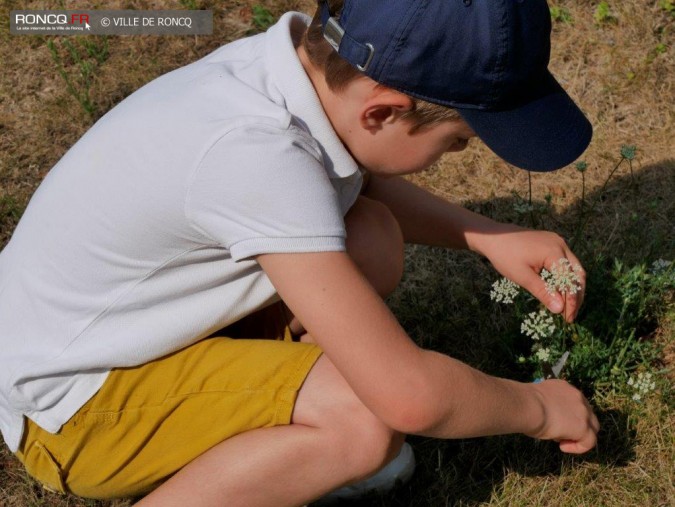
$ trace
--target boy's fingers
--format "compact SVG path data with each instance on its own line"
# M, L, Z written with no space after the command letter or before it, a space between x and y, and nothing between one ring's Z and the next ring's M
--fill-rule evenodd
M586 285L586 273L579 260L569 248L565 244L565 255L573 267L577 265L580 269L576 272L579 278L580 284L579 282L580 287L576 294L573 295L569 295L570 303L569 311L566 310L565 315L566 320L569 322L573 321L577 314L583 302Z
M585 431L581 438L577 440L559 440L559 446L561 451L569 453L579 454L587 452L596 446L597 440L597 436L600 427L598 419L592 411L588 402L584 399L585 403L589 410L589 417L587 421L587 426Z
M573 268L579 266L579 270L574 272L578 275L579 281L579 288L575 294L567 293L561 294L557 292L551 297L555 297L555 301L550 307L547 303L547 308L554 313L562 313L567 322L573 322L583 301L586 284L586 274L578 259L566 245L564 245L564 254L559 258L567 258ZM545 268L550 271L555 263L558 259L553 262L547 263ZM557 311L552 308L557 308Z
M553 313L559 313L563 311L564 305L563 298L557 293L551 294L547 291L545 283L537 273L533 271L529 271L523 284L523 287L527 290L548 308Z
M586 453L595 447L597 440L594 432L589 431L585 437L577 441L569 440L561 440L559 443L560 450L567 453L578 454Z
M576 295L567 294L563 296L565 301L564 308L564 317L567 322L572 322L575 318L578 312L579 306L579 297Z

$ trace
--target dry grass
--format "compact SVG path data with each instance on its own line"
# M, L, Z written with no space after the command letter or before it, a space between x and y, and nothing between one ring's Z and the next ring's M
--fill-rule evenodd
M674 20L653 0L610 1L615 21L598 25L593 18L596 0L560 0L557 5L568 9L574 24L555 23L551 69L587 113L595 128L594 140L584 158L589 164L586 180L587 202L598 202L581 247L634 262L647 258L674 258L674 221L675 157L673 141L675 53ZM606 429L598 451L591 459L559 457L549 451L542 456L542 446L518 437L438 443L422 439L414 440L420 464L414 481L388 498L370 502L385 505L566 505L648 506L675 505L672 400L655 399L637 409L624 406L619 398L597 399ZM0 248L7 242L29 198L49 169L100 115L152 78L192 61L253 29L251 6L259 2L276 14L288 9L309 10L311 0L254 1L250 0L201 0L196 4L214 10L214 36L203 37L109 37L110 57L96 68L90 91L95 114L86 113L66 89L42 36L9 36L9 12L16 2L2 0L0 7L0 229ZM449 333L481 337L480 328L468 329L467 312L480 310L476 281L486 277L488 267L472 256L418 248L409 263L408 289L417 287L417 314L406 318L422 343L436 324L420 308L437 307L447 315ZM446 157L431 170L412 179L442 196L499 219L516 220L513 192L527 196L527 174L503 163L477 141L463 154ZM551 208L541 225L570 236L578 222L581 175L571 168L551 174L533 176L533 200L540 203L550 194ZM0 447L0 506L130 505L126 501L101 503L48 494L28 478L6 447ZM632 177L626 164L600 193L624 143L639 146ZM179 1L117 0L105 3L105 8L182 8ZM497 372L500 364L488 364L478 350L483 342L455 350L459 358ZM660 330L660 338L667 346L667 361L673 366L673 319ZM59 1L26 1L20 8L59 8Z

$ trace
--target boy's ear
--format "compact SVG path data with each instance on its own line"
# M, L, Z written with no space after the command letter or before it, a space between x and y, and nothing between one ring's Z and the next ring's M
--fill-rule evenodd
M397 119L401 114L412 110L414 106L413 100L405 94L390 89L377 87L372 94L364 103L360 113L360 122L362 127L367 130L372 131L381 129L384 124L391 123Z

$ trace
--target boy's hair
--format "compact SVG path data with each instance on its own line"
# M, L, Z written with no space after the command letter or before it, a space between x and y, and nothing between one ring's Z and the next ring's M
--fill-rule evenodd
M342 90L352 81L362 76L360 72L346 60L342 58L324 38L321 20L321 10L320 5L302 39L302 44L307 53L311 63L316 67L323 71L327 85L334 93ZM461 118L458 112L452 108L436 104L412 97L413 103L413 109L404 113L401 118L412 123L411 134L425 127L431 126L442 122ZM343 6L344 0L327 0L331 15L338 18Z

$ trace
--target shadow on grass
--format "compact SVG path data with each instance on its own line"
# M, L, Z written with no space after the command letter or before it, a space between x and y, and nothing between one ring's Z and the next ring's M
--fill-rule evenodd
M448 505L479 505L490 500L499 490L507 474L513 472L525 477L559 476L571 468L587 463L598 464L604 467L623 467L636 457L634 451L635 430L629 424L628 414L615 410L596 410L602 427L597 448L585 455L577 456L562 454L554 442L538 441L520 435L447 441L415 437L409 437L408 441L414 446L417 460L417 470L411 482L405 485L400 485L388 494L380 496L374 495L358 501L343 502L342 505L359 506L424 507Z
M411 437L418 461L417 473L409 484L400 486L389 495L351 504L395 506L477 505L498 496L507 474L513 472L523 476L562 476L566 470L587 464L599 465L599 470L625 466L635 459L636 432L627 412L611 408L595 408L602 427L597 448L583 456L566 455L559 451L556 443L539 441L518 435L450 441ZM473 254L413 246L408 252L408 272L400 289L389 299L392 309L412 337L421 345L453 356L491 374L527 381L533 374L519 368L515 361L519 344L503 336L519 336L519 330L501 318L502 309L489 300L489 286L498 276L488 263ZM675 161L667 160L644 168L634 174L616 175L602 191L586 196L583 216L580 201L558 214L543 200L533 199L540 228L554 231L569 239L577 235L579 224L586 222L575 251L589 272L606 273L610 266L589 266L601 258L610 263L617 259L631 266L660 258L674 260L675 238L672 219L675 215L672 194L675 189ZM589 277L588 297L578 319L615 321L619 316L607 312L601 316L593 316L594 308L608 308L618 296L608 283ZM529 226L530 215L514 211L523 200L512 198L468 203L467 207L499 220ZM641 322L636 336L650 339L658 321ZM589 395L591 385L581 385ZM592 291L593 282L602 290Z

